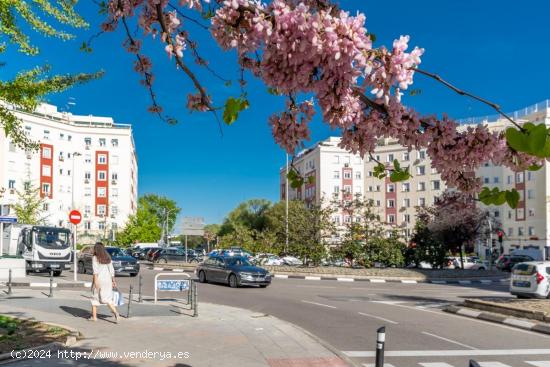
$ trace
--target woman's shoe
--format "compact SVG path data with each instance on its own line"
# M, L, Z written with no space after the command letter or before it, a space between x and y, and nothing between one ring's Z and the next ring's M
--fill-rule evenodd
M120 316L118 312L114 314L115 319L115 323L119 324L118 323L120 318Z
M86 320L96 322L97 320L97 318L90 317Z

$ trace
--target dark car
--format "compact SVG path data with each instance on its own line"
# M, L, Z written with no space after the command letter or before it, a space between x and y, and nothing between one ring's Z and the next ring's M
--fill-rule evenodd
M126 273L133 277L139 273L140 267L139 261L138 261L133 257L125 254L120 248L114 247L106 247L107 252L110 254L115 274L119 274ZM83 274L88 273L93 273L92 261L93 255L93 246L86 246L81 251L78 258L78 272Z
M179 247L172 247L168 248L165 248L160 251L158 256L156 262L160 263L177 262L185 262L186 258L185 254L185 250ZM198 262L198 257L196 253L192 250L188 250L187 261L190 262Z
M531 257L526 255L502 255L497 261L495 265L496 265L497 269L498 269L502 271L511 271L514 266L519 263L533 261L535 260Z
M154 247L144 247L140 248L136 248L134 251L133 255L136 259L141 260L147 260L147 256L148 252L152 249L158 249L158 247L152 248Z
M246 257L234 256L230 257L220 256L211 256L197 266L195 272L201 283L210 282L225 283L234 288L244 285L258 285L263 288L267 287L271 282L271 274L266 270L260 267L255 266L250 263Z

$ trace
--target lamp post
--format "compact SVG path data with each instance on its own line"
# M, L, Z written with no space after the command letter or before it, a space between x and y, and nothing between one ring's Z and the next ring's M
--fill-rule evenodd
M71 210L75 210L75 181L75 163L76 157L81 156L81 153L77 152L73 152L72 159L72 173L71 196ZM77 253L77 225L73 223L73 278L76 283L77 279L77 261L76 257Z
M286 159L285 182L285 256L288 250L289 238L289 182L288 178L289 170L289 161L288 152L286 155Z
M175 208L171 209L164 208L165 216L165 218L162 229L163 233L163 241L165 246L169 245L168 244L168 216L173 212L177 210Z

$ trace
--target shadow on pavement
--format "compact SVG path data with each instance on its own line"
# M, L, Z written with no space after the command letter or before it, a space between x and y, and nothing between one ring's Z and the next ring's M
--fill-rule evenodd
M60 309L65 312L73 316L73 317L86 318L84 319L90 318L91 314L90 310L75 307L65 306L59 306ZM103 319L110 317L112 316L110 315L102 314L98 312L97 317Z

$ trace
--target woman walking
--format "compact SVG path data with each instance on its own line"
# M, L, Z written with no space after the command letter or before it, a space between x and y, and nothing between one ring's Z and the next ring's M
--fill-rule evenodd
M113 314L117 323L119 319L119 314L113 302L113 287L116 287L115 274L110 255L109 254L102 243L98 242L94 247L92 262L93 270L92 297L92 315L90 318L91 321L97 321L97 306L103 304L109 307Z

